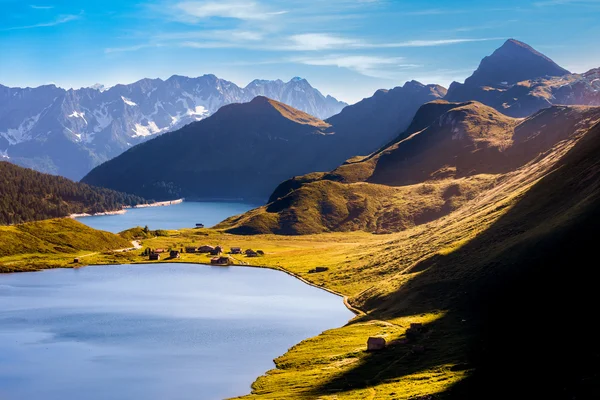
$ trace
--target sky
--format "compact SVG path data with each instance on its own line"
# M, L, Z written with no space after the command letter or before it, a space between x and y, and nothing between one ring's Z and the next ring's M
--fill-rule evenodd
M286 81L296 76L305 78L323 93L351 103L370 96L378 89L398 86L410 80L447 86L453 81L464 81L477 67L481 59L495 50L509 37L524 41L573 72L583 72L600 66L600 23L600 0L504 0L500 1L442 0L197 0L104 0L100 1L68 0L0 0L0 85L21 87L51 84L66 88L78 88L100 83L108 86L131 83L143 78L167 78L173 75L199 76L213 74L243 86L255 79L281 79Z

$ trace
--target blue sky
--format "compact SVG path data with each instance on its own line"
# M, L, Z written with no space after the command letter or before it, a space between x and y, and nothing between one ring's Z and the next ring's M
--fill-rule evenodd
M167 78L173 74L196 76L211 73L242 86L256 78L288 80L296 75L306 78L324 93L352 103L370 95L378 88L391 88L412 79L446 86L453 80L462 81L476 68L481 58L500 46L505 39L513 37L528 43L574 72L582 72L600 66L598 42L600 35L600 0L473 1L469 0L405 0L199 0L105 0L101 1L25 0L0 0L0 83L9 86L35 86L50 83L66 88L88 86L98 82L109 86L118 83L130 83L145 77Z

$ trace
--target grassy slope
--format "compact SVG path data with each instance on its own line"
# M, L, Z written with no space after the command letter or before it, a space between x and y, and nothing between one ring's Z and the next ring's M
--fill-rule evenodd
M0 272L24 271L63 265L72 261L73 256L91 253L131 247L131 242L117 235L92 229L72 219L64 218L28 223L0 228Z
M216 229L226 229L228 233L241 234L258 234L268 232L287 235L310 234L325 232L349 232L359 230L380 233L386 233L406 229L432 221L457 209L480 193L494 186L497 178L491 175L479 175L474 177L451 180L444 180L402 187L393 187L364 183L344 184L327 180L319 181L301 187L284 198L240 216L231 217L216 226Z
M274 192L270 204L224 221L217 228L238 234L276 233L281 234L312 234L325 232L361 230L380 233L400 231L435 220L454 211L503 182L520 167L539 160L552 153L566 141L576 140L600 118L600 109L592 107L555 107L544 110L525 120L512 119L476 102L453 104L435 102L421 107L411 129L420 129L429 116L429 126L414 133L406 132L408 136L374 155L355 162L348 162L330 173L316 173L294 178L283 183Z

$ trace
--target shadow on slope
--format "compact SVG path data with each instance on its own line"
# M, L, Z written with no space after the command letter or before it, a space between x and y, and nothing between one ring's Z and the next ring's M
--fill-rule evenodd
M600 222L600 138L600 125L596 125L564 158L556 169L539 182L490 228L459 249L445 256L438 255L408 272L415 274L413 279L394 293L364 300L362 306L374 316L390 318L444 310L445 316L429 325L430 335L418 343L426 349L421 355L409 354L405 345L391 346L387 351L370 355L354 368L317 389L315 393L337 393L385 382L392 382L413 373L433 368L474 368L469 377L445 392L437 394L438 398L461 399L532 398L581 399L600 398L600 347L593 327L598 303L595 293L599 275L594 248L596 244L595 231Z

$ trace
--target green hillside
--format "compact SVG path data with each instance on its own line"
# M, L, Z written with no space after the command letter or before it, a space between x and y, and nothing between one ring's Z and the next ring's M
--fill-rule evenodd
M72 255L87 253L99 252L132 247L131 242L118 235L92 229L81 223L69 218L62 218L0 227L0 272L9 272L36 269L55 265L55 258L61 258L57 265L63 266L65 259L69 262L73 260Z
M596 307L595 288L600 273L594 262L594 227L600 223L600 125L595 125L576 146L562 149L560 162L540 179L525 183L515 176L505 182L505 190L431 223L426 229L416 227L404 233L391 235L380 243L366 242L347 253L349 260L327 264L328 252L320 252L320 258L330 269L325 277L315 278L350 295L350 304L366 312L346 326L304 341L276 360L277 369L258 379L253 386L253 393L243 399L453 399L591 399L600 397L600 349L593 326ZM390 344L384 351L369 353L363 351L368 336L383 336ZM426 326L420 333L410 333L407 328L416 321Z
M439 101L422 106L411 127L387 147L370 156L349 161L329 173L315 173L290 179L277 187L270 199L271 203L242 215L229 218L216 227L231 233L244 234L272 233L285 234L310 234L324 232L362 230L378 233L401 231L416 225L425 224L449 214L479 197L485 197L502 187L502 182L515 176L524 181L537 180L557 161L565 144L573 144L595 123L600 120L600 108L555 106L541 111L526 119L516 119L504 116L493 109L476 102L462 103L449 103Z
M107 189L94 187L57 176L42 173L6 162L0 162L0 225L13 224L67 216L74 213L94 213L121 210L124 206L132 206L147 202L139 197Z

